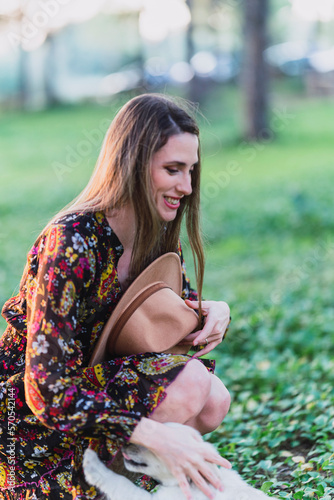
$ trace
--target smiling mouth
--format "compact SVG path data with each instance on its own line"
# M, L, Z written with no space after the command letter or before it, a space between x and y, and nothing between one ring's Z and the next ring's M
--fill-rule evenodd
M173 208L178 208L180 205L180 198L176 198L165 196L164 199L167 206L171 206Z

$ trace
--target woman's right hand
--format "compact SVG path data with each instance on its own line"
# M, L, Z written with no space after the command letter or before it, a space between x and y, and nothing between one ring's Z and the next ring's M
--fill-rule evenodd
M202 492L209 498L214 498L213 492L208 485L209 482L214 488L222 491L223 486L219 478L213 471L208 462L230 468L231 464L225 459L219 455L212 445L204 441L201 436L196 430L189 426L168 426L150 419L142 418L131 437L130 442L144 446L149 449L163 461L178 481L179 485L187 500L191 500L191 492L188 480L187 478L191 479Z

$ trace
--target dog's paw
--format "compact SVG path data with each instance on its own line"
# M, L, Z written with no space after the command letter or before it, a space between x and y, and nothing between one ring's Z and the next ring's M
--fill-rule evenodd
M84 453L83 462L83 468L86 480L90 484L95 486L99 486L103 480L103 470L104 466L99 459L97 455L93 450L88 448Z

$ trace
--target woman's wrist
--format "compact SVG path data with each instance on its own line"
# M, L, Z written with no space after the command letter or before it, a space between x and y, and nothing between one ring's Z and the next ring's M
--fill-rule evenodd
M129 440L131 443L141 445L146 447L150 449L154 448L154 444L156 444L157 436L159 436L161 429L159 427L163 425L153 420L143 417L137 425Z

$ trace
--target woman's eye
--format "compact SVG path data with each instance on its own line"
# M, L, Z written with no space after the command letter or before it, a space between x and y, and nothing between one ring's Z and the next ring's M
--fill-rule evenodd
M178 172L178 169L173 168L169 167L166 167L166 169L170 174L174 174Z

